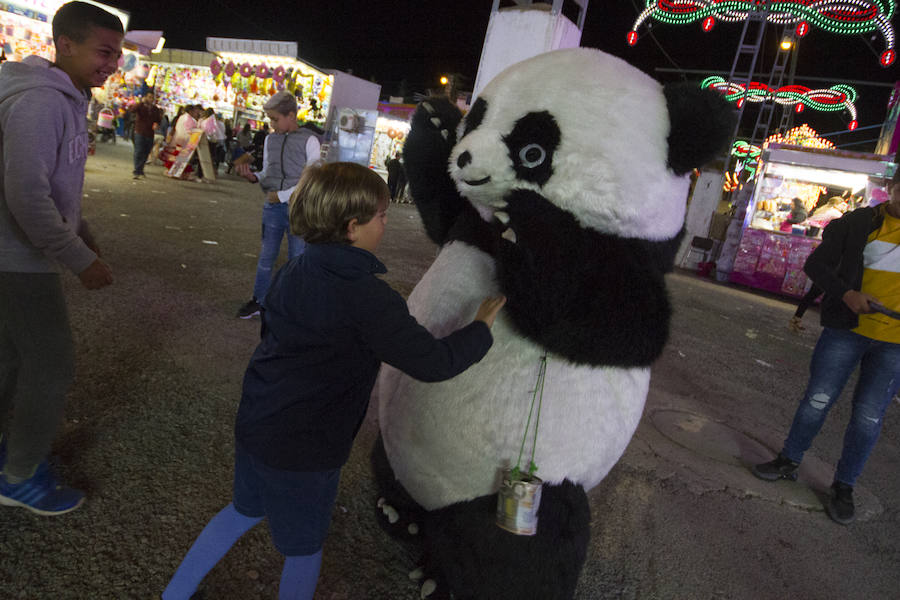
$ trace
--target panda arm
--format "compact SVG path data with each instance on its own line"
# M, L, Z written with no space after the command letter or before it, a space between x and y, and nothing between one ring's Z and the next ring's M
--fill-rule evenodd
M437 244L444 244L447 240L448 232L464 205L468 204L459 194L448 172L448 162L451 150L455 143L456 128L461 119L461 112L446 99L430 98L420 104L413 116L411 128L403 149L404 166L411 194L422 219L429 238Z
M515 242L501 239L496 256L500 286L507 298L506 313L519 331L549 351L581 364L627 366L650 365L660 354L667 338L670 309L664 282L666 247L669 243L621 238L582 227L572 215L560 209L533 191L515 190L508 197L509 226L515 233Z

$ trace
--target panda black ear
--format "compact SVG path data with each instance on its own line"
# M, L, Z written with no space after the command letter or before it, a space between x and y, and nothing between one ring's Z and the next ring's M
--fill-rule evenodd
M710 89L700 88L697 83L681 82L664 86L671 126L668 138L668 165L676 175L682 175L724 153L733 133L737 115L731 104L722 98L720 94Z

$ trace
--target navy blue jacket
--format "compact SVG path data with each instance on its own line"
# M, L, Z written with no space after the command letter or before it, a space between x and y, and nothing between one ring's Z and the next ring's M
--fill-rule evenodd
M804 271L818 288L822 288L825 293L821 306L821 326L838 329L852 329L858 326L859 317L843 301L843 294L852 289L857 291L861 290L864 267L864 252L870 234L881 226L884 220L883 207L863 207L846 214L828 224L823 232L823 241L810 255L805 262Z
M344 244L310 244L302 255L288 262L275 276L266 298L261 340L252 357L244 378L242 397L236 420L236 440L249 452L273 468L298 471L312 471L339 468L347 461L353 440L362 423L381 360L422 381L438 381L451 378L481 359L493 343L489 328L479 320L441 339L436 339L410 315L404 299L374 274L387 272L383 264L370 252Z

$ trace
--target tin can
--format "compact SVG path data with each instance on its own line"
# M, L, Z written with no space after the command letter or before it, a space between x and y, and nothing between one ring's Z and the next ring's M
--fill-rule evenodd
M498 493L498 499L496 515L496 524L501 528L514 534L530 536L537 534L538 516L541 495L542 479L532 476L519 474L514 480L511 469L506 469L503 473L502 483Z

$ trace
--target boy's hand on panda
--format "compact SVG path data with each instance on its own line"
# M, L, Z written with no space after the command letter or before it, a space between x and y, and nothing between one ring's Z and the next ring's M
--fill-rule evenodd
M483 321L490 329L494 322L496 315L506 302L506 296L499 296L497 297L488 297L482 302L478 310L474 319L476 321Z

